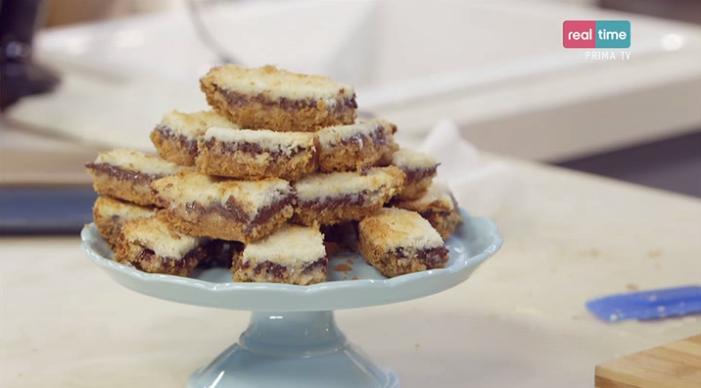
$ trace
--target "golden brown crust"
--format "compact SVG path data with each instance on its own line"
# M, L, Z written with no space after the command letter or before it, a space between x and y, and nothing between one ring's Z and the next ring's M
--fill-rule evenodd
M118 219L115 219L111 217L105 217L100 214L98 209L94 207L93 210L93 218L96 226L100 234L110 246L114 248L118 240L122 222Z
M294 194L288 182L277 178L253 181L248 181L225 179L217 179L198 173L186 172L155 181L151 186L157 191L159 201L165 209L163 213L166 221L178 230L191 236L216 238L226 240L248 242L256 240L270 234L293 215Z
M118 240L122 225L126 221L132 219L149 217L153 214L153 210L148 208L143 208L136 205L125 203L115 199L99 196L93 206L93 219L98 230L102 237L107 241L110 246L114 247Z
M239 256L234 262L232 269L233 280L237 282L261 282L280 283L302 285L309 285L326 281L327 275L327 264L315 266L310 270L304 270L298 269L294 271L286 270L279 272L274 272L267 268L262 270L256 270L257 262L252 261L245 265Z
M273 156L265 152L253 154L244 152L231 152L224 150L221 142L215 142L210 147L200 140L199 153L196 159L196 164L199 171L205 174L230 177L249 180L254 180L277 177L293 181L313 172L316 168L315 163L315 149L312 147L291 157L283 155ZM269 156L263 159L265 155Z
M431 263L415 255L400 255L393 251L386 251L383 247L373 243L373 235L366 230L360 229L359 248L361 254L365 260L379 271L385 276L392 277L415 272L423 271L434 268L442 268L447 260L447 256L440 261Z
M327 106L324 101L317 101L317 105L292 109L286 109L280 106L265 104L258 101L252 100L240 106L233 106L229 104L225 96L221 93L212 80L207 77L203 77L200 82L201 89L205 94L208 104L216 111L242 127L252 129L270 129L278 131L289 131L312 132L327 126L347 124L354 123L356 116L356 110L351 108L335 109Z
M396 196L400 200L414 200L419 198L426 193L432 182L433 176L429 176L413 181L405 181L404 189Z
M415 211L431 223L431 224L439 233L444 240L454 233L457 227L462 220L456 200L448 188L439 184L435 184L429 188L426 194L416 200L406 201L398 201L394 202L394 206L404 209Z
M113 217L102 213L102 209L98 206L98 202L96 201L92 209L93 215L93 220L100 234L108 243L108 244L114 248L118 240L122 221ZM98 200L104 197L99 197Z
M428 269L426 264L415 258L406 259L398 256L390 252L384 251L382 248L372 244L371 239L361 232L359 242L359 246L360 252L367 262L373 266L385 276L389 277L393 277L409 273L424 271Z
M364 145L356 143L350 143L350 144L326 148L321 148L319 154L319 170L323 172L344 171L359 171L370 167L388 164L383 162L386 154L391 154L397 147L395 143L380 145Z
M123 223L114 250L115 261L132 265L138 269L147 272L168 274L180 276L189 276L197 265L207 257L207 249L201 245L197 245L181 257L164 257L159 255L153 250L154 246L143 246L134 240L134 236L139 235L146 225L151 225L156 222L165 227L166 232L158 237L166 242L184 237L163 223L161 214L159 213L153 217L128 220Z
M387 165L391 163L391 156L398 148L393 136L397 129L395 124L382 120L370 120L344 126L329 127L321 130L318 134L319 164L319 170L323 172L346 171L359 171L371 167L381 165Z
M158 273L182 276L190 276L199 263L206 258L206 250L202 247L198 247L187 256L178 260L168 258L164 258L154 254L144 254L144 248L131 244L124 243L121 237L115 248L115 257L118 262L130 264L142 271L152 273Z
M438 211L428 210L420 213L424 218L428 220L431 224L439 233L443 239L446 239L453 234L462 220L461 216L456 210L450 211Z
M320 197L318 203L306 201L299 197L295 212L293 222L309 226L332 225L347 221L358 221L377 211L401 190L404 186L405 174L397 167L386 167L381 170L389 176L385 184L376 187L374 192L367 193L349 192L343 195L349 195L352 199L346 201L342 198L328 198ZM296 186L299 190L300 185Z
M192 152L190 148L189 148L175 136L163 136L163 133L159 130L155 129L150 133L150 138L156 149L160 157L168 161L184 166L193 166L195 163L196 152Z
M360 252L367 262L380 271L383 275L391 277L408 273L443 267L447 259L447 252L442 239L432 226L416 212L397 208L384 208L373 215L362 220L358 226Z
M216 212L207 212L200 214L192 213L188 214L180 209L166 209L161 212L163 219L177 230L188 235L202 237L216 238L226 240L246 242L254 241L269 235L285 223L292 215L294 210L292 204L284 207L265 222L251 227L242 223L224 217Z
M93 187L96 192L101 195L114 197L119 199L137 204L143 206L153 206L157 205L155 192L150 188L150 182L116 178L106 173L88 169L88 173L93 177Z
M360 220L374 213L379 209L389 200L390 196L384 196L376 201L372 201L362 205L347 205L329 206L322 209L316 209L311 207L297 206L295 212L292 222L308 226L334 225L343 222Z

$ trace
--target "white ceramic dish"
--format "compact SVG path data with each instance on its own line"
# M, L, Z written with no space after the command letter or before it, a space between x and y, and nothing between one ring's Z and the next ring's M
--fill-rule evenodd
M233 345L213 361L210 365L195 372L189 382L189 387L361 387L399 387L398 377L378 367L351 346L335 324L332 310L393 303L430 295L452 287L467 279L478 266L498 250L502 242L496 227L490 220L470 217L462 211L464 221L455 234L446 241L450 254L446 268L420 272L388 279L366 264L359 255L347 254L330 258L329 282L309 286L263 283L240 283L231 281L230 271L223 269L214 269L197 272L192 278L146 273L111 260L111 251L92 224L85 226L81 234L83 248L91 260L104 269L115 281L137 292L167 300L202 306L254 311L249 328L240 336L238 344ZM345 264L342 272L335 269L339 264ZM349 262L352 270L346 271Z

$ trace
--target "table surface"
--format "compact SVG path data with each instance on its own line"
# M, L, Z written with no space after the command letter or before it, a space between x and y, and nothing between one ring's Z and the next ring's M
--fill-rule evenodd
M696 316L656 322L601 323L587 313L584 302L591 297L630 290L699 283L701 200L536 164L485 156L485 165L474 178L455 189L459 202L474 214L492 217L498 224L506 242L502 250L481 267L467 282L437 295L398 304L337 312L337 321L348 337L378 362L399 372L403 387L509 387L592 387L595 364L632 352L701 332L701 323ZM196 307L157 300L122 288L88 260L76 237L0 237L0 387L117 387L136 386L165 387L182 386L191 371L207 363L236 339L247 323L249 313Z

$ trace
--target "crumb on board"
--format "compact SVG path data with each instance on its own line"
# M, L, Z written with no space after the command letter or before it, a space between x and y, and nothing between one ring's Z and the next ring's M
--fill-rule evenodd
M638 285L634 283L630 283L626 284L625 288L630 291L637 291L640 289Z
M349 272L353 269L351 265L345 263L341 263L334 266L334 270L340 272Z
M330 241L325 241L324 243L326 251L328 256L332 256L338 254L342 249L340 245L338 243Z

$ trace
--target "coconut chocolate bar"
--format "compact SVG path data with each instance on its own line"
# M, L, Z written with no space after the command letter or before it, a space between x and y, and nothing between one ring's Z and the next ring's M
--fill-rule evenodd
M213 127L208 129L199 142L199 153L196 159L196 164L199 171L206 174L253 180L271 177L278 177L289 180L295 180L316 170L315 158L316 152L313 134L301 132L277 132L269 130L254 130Z
M294 192L288 182L280 179L268 179L257 181L247 181L225 180L192 172L186 172L155 181L151 186L156 190L159 202L164 208L164 218L180 231L190 235L245 242L249 242L269 235L293 215Z
M439 164L429 155L419 152L407 149L400 149L392 155L392 164L400 168L406 175L405 187L398 196L399 199L408 200L416 199L425 193L436 174L437 168Z
M185 235L174 230L158 216L127 221L123 226L115 251L116 260L123 263L128 263L145 272L169 274L183 276L189 276L197 265L208 256L203 239Z
M114 247L118 239L122 226L126 221L131 220L152 217L155 213L154 209L131 204L108 197L99 196L93 206L93 218L98 231L109 244Z
M364 219L359 224L359 242L360 252L367 262L376 268L385 276L392 277L408 273L444 267L448 257L448 252L441 237L428 221L415 212L396 208L383 208L375 214Z
M454 197L448 187L434 182L428 189L425 194L416 200L398 201L395 206L401 208L418 212L423 217L428 220L431 224L439 233L443 239L447 239L455 230L461 221L458 205Z
M150 183L157 179L176 173L183 169L173 163L163 160L156 156L147 154L137 151L122 149L118 149L100 153L94 162L86 165L89 173L92 177L94 190L99 194L113 197L144 206L155 205L154 191L150 188Z
M392 135L396 132L396 125L382 120L372 120L354 124L328 127L318 131L319 155L318 161L320 170L324 172L361 170L375 165L386 156L394 152L397 146Z
M304 285L322 282L326 280L328 260L323 242L323 235L315 228L292 225L286 225L271 235L261 240L247 244L240 256L235 262L233 269L233 277L235 281L244 282L268 282Z
M363 173L353 172L338 172L326 174L312 174L295 183L295 188L297 195L297 205L295 209L295 221L305 225L320 225L335 224L345 221L358 220L376 211L400 191L403 186L404 178L403 172L394 166L372 168Z
M353 87L335 82L325 77L294 73L268 66L257 68L247 68L235 65L225 65L211 69L200 81L200 85L211 107L234 122L245 128L258 129L270 129L278 131L315 131L322 127L354 123L357 106Z
M184 113L176 111L171 111L163 117L162 121L152 130L150 137L160 156L164 159L183 166L190 166L194 165L197 152L197 139L204 134L207 129L213 126L227 128L237 128L237 125L229 121L224 117L214 112L206 111L191 113Z

